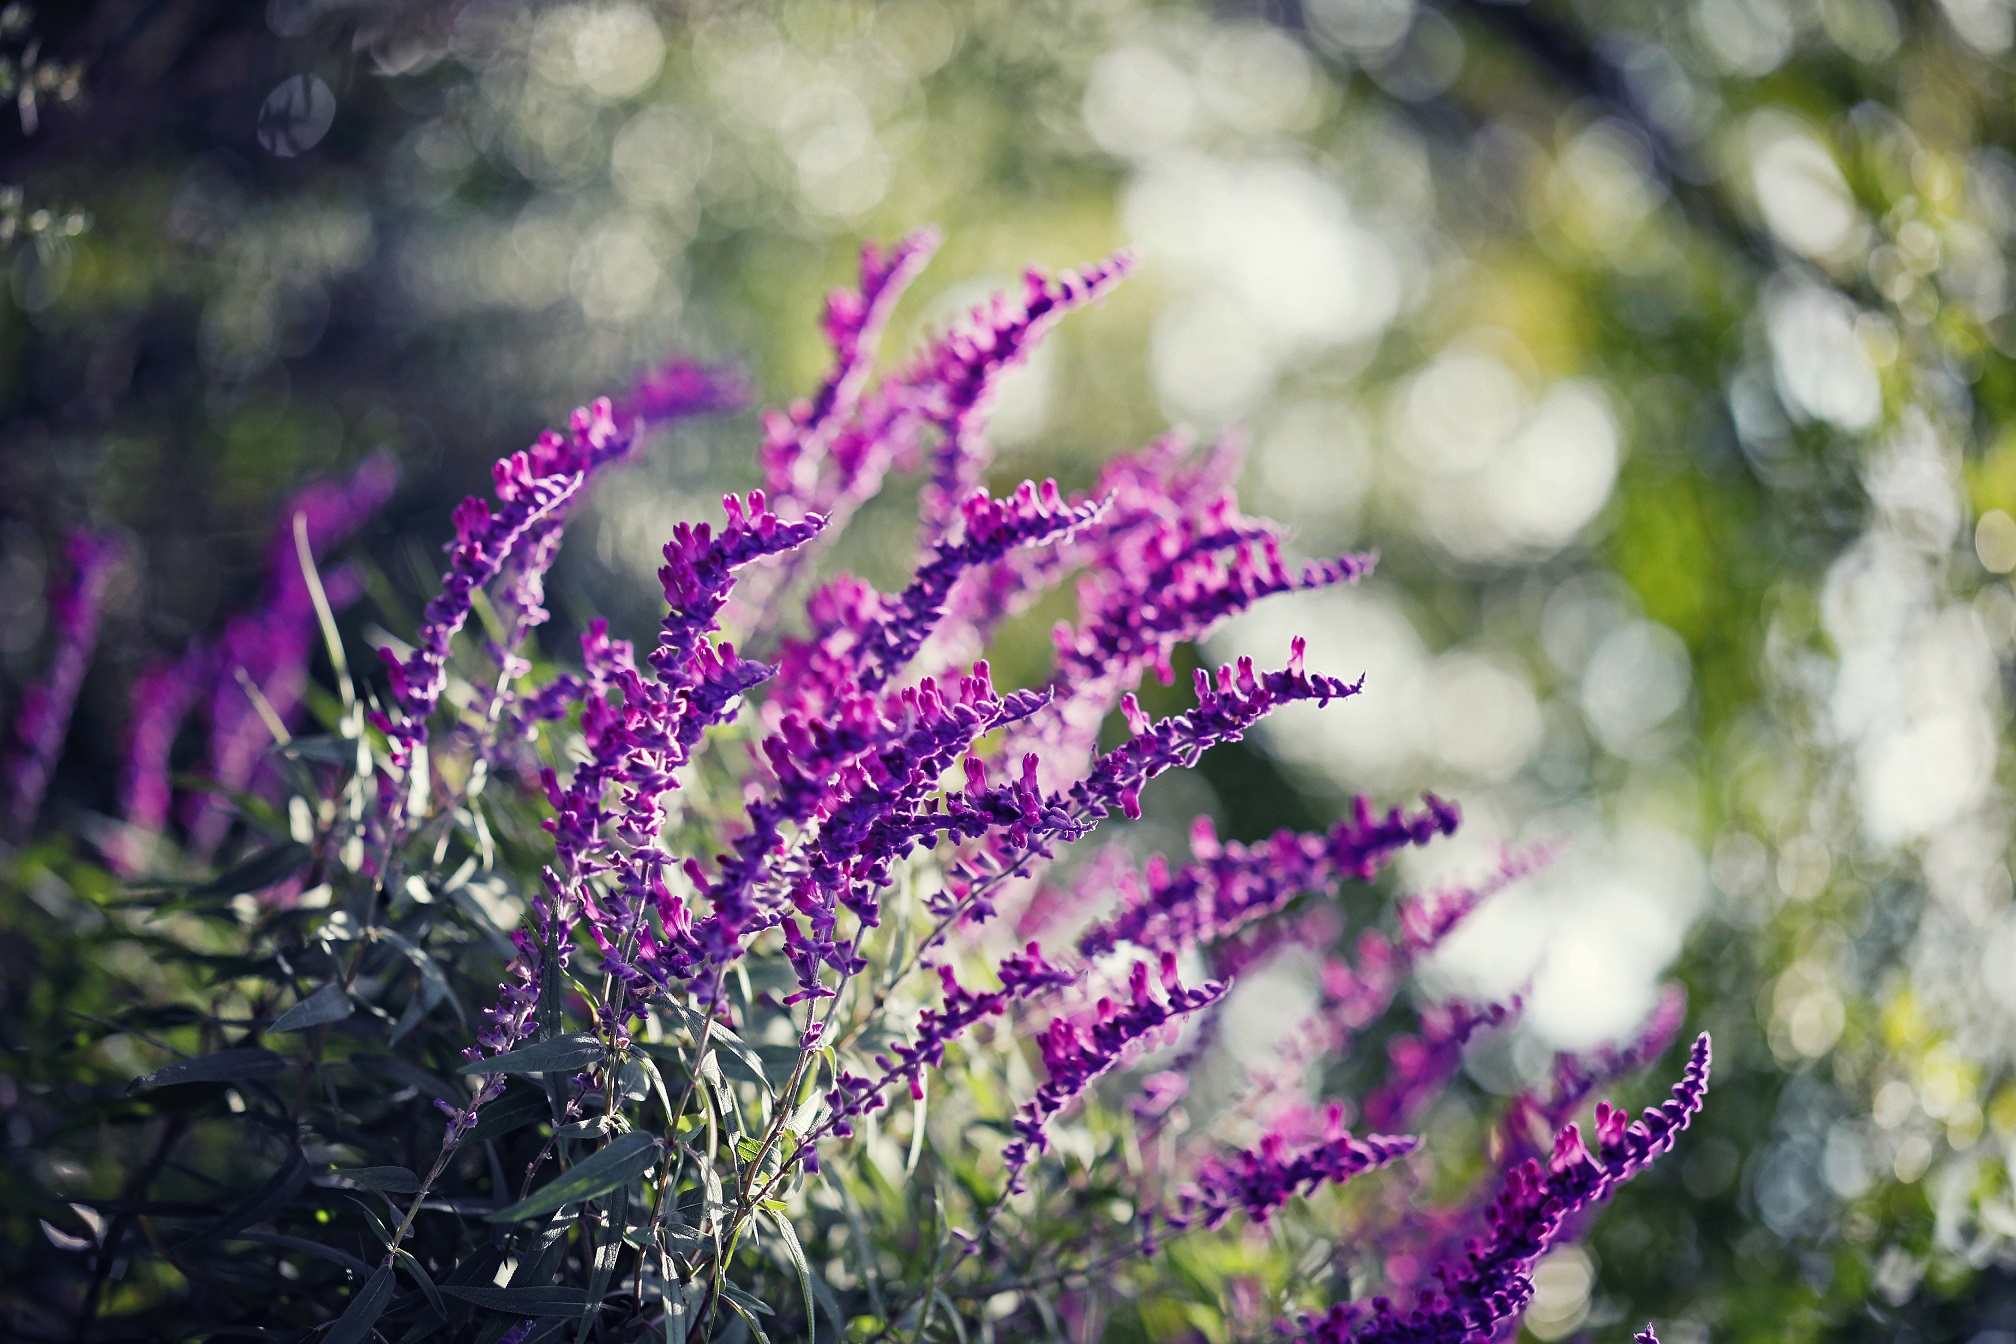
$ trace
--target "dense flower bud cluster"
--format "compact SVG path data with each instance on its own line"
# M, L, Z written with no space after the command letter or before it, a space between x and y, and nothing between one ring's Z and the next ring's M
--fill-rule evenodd
M316 865L347 867L352 906L329 916L315 955L350 968L300 1004L347 1018L398 975L358 976L368 943L408 958L416 984L393 1045L443 998L439 962L480 939L422 945L444 904L480 869L522 898L522 922L481 928L505 965L479 1021L454 1044L470 1084L429 1086L446 1128L427 1176L385 1167L412 1198L379 1272L410 1271L404 1243L420 1211L553 1221L516 1245L512 1283L478 1293L548 1292L578 1215L585 1312L622 1296L656 1337L703 1339L723 1300L739 1312L737 1247L777 1229L784 1258L809 1273L791 1218L807 1206L800 1175L871 1155L893 1093L912 1098L910 1163L926 1148L931 1075L967 1070L984 1051L999 1148L960 1159L979 1230L947 1227L907 1317L877 1311L881 1334L936 1310L957 1267L985 1254L1058 1160L1081 1161L1113 1090L1132 1092L1129 1170L1099 1177L1137 1199L1130 1254L1241 1219L1257 1224L1377 1168L1418 1162L1419 1139L1386 1131L1412 1126L1454 1085L1467 1042L1517 1013L1512 1003L1427 1002L1387 1030L1380 1080L1353 1099L1311 1090L1309 1078L1391 1014L1412 971L1488 896L1539 859L1508 858L1490 882L1400 901L1391 931L1363 928L1346 954L1340 888L1373 881L1404 852L1456 831L1458 809L1431 794L1414 810L1360 799L1329 829L1242 844L1197 820L1187 864L1099 855L1057 886L1042 885L1045 864L1111 818L1141 819L1143 788L1293 703L1349 700L1363 683L1306 669L1300 638L1275 671L1246 659L1194 672L1190 706L1152 718L1134 695L1149 671L1170 683L1180 650L1267 597L1360 580L1370 556L1290 562L1282 529L1238 512L1232 445L1197 454L1172 438L1115 462L1083 496L1037 481L990 493L986 418L1001 380L1060 316L1107 293L1131 264L1125 255L997 297L878 384L871 373L892 306L937 244L926 231L862 256L860 287L830 297L824 324L836 364L814 397L763 418L762 488L724 499L721 521L674 524L657 575L665 611L647 648L589 621L574 669L521 689L567 517L598 475L632 454L644 425L736 404L740 381L693 364L670 364L495 464L492 493L457 506L446 571L410 647L380 649L384 682L343 691L346 806L314 809ZM1533 1264L1580 1216L1671 1145L1706 1093L1705 1036L1672 1100L1637 1122L1599 1105L1592 1151L1569 1118L1600 1082L1653 1061L1677 1031L1685 1001L1670 997L1638 1042L1560 1061L1550 1087L1517 1099L1502 1123L1503 1187L1481 1202L1382 1228L1440 1261L1439 1282L1403 1309L1382 1297L1296 1318L1310 1341L1487 1341L1531 1299ZM169 761L179 723L208 695L213 777L243 789L300 703L318 624L343 675L331 612L358 592L346 570L320 576L316 560L386 498L390 465L371 461L348 484L315 486L291 505L263 607L137 683L124 794L130 871L169 819ZM25 710L9 781L16 824L37 804L89 651L111 546L82 539L57 609L55 669ZM824 545L893 467L920 469L919 548L909 581L888 594L846 573L806 585L802 621L778 610ZM1265 1060L1228 1051L1244 1092L1194 1117L1193 1066L1225 1040L1228 994L1293 960L1314 970L1315 1006ZM567 1174L547 1201L494 1170L489 1203L427 1201L526 1101L553 1127L521 1185L558 1149ZM1056 627L1053 665L1028 688L1000 688L984 651L996 627L1076 575L1075 613ZM504 871L482 790L511 786L521 871ZM231 814L201 801L184 820L193 850L225 840ZM1101 752L1101 727L1117 711L1127 736ZM512 1074L546 1080L500 1106ZM487 640L465 633L486 599ZM1448 1228L1482 1230L1453 1254ZM1551 1155L1521 1161L1537 1130Z

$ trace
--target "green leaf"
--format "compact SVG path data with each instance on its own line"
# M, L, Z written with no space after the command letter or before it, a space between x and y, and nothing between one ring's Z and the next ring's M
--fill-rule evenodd
M338 1168L336 1174L383 1193L406 1194L417 1193L421 1188L421 1183L415 1172L400 1166L374 1166L359 1168Z
M604 1056L603 1045L591 1033L575 1033L551 1038L467 1065L464 1072L484 1074L499 1073L532 1074L574 1072L587 1065L599 1062Z
M260 1048L234 1048L169 1064L134 1081L128 1090L157 1088L192 1083L245 1081L272 1076L287 1068L287 1061L274 1052Z
M618 1187L613 1196L602 1229L603 1235L596 1248L587 1299L590 1304L601 1302L605 1298L623 1246L621 1233L628 1216L628 1187ZM576 1344L585 1344L594 1322L593 1308L583 1308L576 1334Z
M343 985L332 983L323 986L276 1018L266 1030L270 1033L298 1031L349 1018L356 1009Z
M639 1177L656 1162L660 1149L658 1141L650 1135L635 1132L619 1136L601 1149L524 1200L487 1216L490 1223L513 1222L552 1212L565 1205L586 1201Z
M578 1315L590 1306L587 1294L580 1289L554 1286L504 1287L474 1285L444 1285L438 1287L441 1294L493 1310L529 1317L569 1317Z
M810 1268L803 1248L792 1224L783 1214L772 1211L769 1216L777 1227L799 1279L807 1318L806 1337L808 1341L816 1339L816 1313Z
M389 1266L380 1266L351 1299L350 1303L321 1344L362 1344L391 1299L395 1286L395 1271Z
M767 1090L770 1086L762 1058L752 1050L738 1042L715 1041L721 1048L714 1053L722 1073L737 1080L754 1084Z
M702 1293L700 1286L667 1282L660 1291L664 1310L664 1344L685 1344L690 1327L690 1316Z

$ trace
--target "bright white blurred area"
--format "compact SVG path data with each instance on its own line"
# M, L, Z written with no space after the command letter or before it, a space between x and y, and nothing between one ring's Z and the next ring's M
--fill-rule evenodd
M1921 416L1903 426L1873 458L1864 475L1876 508L1876 525L1832 565L1822 595L1822 618L1840 658L1829 707L1831 728L1855 760L1863 826L1877 844L1892 847L1933 834L1962 819L1986 801L1992 783L2000 705L1997 659L1974 607L1940 600L1939 568L1962 522L1954 456Z
M1775 236L1802 255L1818 259L1836 256L1863 243L1864 225L1848 185L1833 157L1801 123L1774 109L1755 113L1746 126L1751 162L1751 186L1767 225Z
M1452 555L1465 560L1508 561L1539 558L1559 550L1590 523L1611 495L1620 456L1618 426L1603 397L1592 384L1567 380L1533 398L1518 372L1485 348L1458 344L1415 375L1389 410L1391 461L1427 534Z
M1828 422L1848 432L1870 428L1882 409L1882 394L1875 367L1857 329L1858 311L1851 299L1830 288L1789 276L1781 276L1766 290L1765 315L1779 391L1788 409L1812 419Z
M1157 271L1168 274L1181 295L1154 327L1150 375L1173 418L1215 425L1253 410L1284 370L1307 355L1377 336L1400 308L1401 286L1394 259L1382 241L1355 222L1340 187L1288 157L1236 161L1188 151L1168 153L1145 166L1127 190L1122 214L1130 238Z

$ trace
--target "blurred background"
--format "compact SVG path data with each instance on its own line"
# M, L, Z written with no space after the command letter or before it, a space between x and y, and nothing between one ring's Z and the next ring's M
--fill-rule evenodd
M741 364L768 405L808 391L822 368L819 297L850 277L858 244L935 221L950 241L897 316L892 355L1032 264L1064 267L1131 245L1143 266L1106 305L1068 321L1013 383L995 416L996 485L1046 473L1083 487L1106 457L1170 427L1248 435L1247 507L1292 523L1305 554L1377 547L1378 576L1356 589L1281 602L1230 627L1203 656L1280 652L1306 632L1314 667L1369 678L1362 702L1278 723L1155 797L1129 842L1171 849L1199 809L1240 839L1327 821L1353 792L1396 803L1430 787L1464 805L1465 832L1404 874L1423 885L1487 871L1504 845L1558 842L1559 859L1491 905L1434 969L1448 992L1526 996L1523 1024L1471 1048L1476 1088L1509 1096L1566 1050L1630 1034L1673 979L1716 1040L1717 1086L1702 1127L1541 1276L1527 1331L1549 1341L1660 1317L1670 1344L1821 1337L2016 1343L2016 957L2007 722L2016 630L2016 323L2008 269L2016 212L2015 16L2006 0L1323 0L1153 4L1130 0L269 1L120 1L0 12L0 408L0 687L6 705L46 657L44 590L66 526L116 527L132 541L51 806L80 827L110 807L131 678L255 593L274 513L288 490L389 447L403 482L363 545L375 564L368 621L402 629L429 589L453 500L486 484L488 463L672 350ZM550 651L595 612L634 629L653 619L659 545L722 490L754 483L752 413L670 434L580 513L555 581ZM857 523L844 560L885 584L902 572L912 533L901 498ZM1034 680L1048 658L1045 609L1011 630L1003 680ZM1293 1003L1241 1008L1259 1049Z

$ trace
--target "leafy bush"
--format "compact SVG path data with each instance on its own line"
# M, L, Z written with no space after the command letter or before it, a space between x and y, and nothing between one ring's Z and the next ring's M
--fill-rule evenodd
M65 827L16 851L6 887L8 1219L10 1328L23 1338L533 1339L1247 1337L1280 1327L1316 1340L1494 1340L1532 1300L1534 1264L1684 1129L1707 1089L1705 1035L1668 1100L1639 1119L1599 1103L1590 1146L1571 1119L1596 1087L1662 1053L1681 1021L1675 998L1631 1045L1558 1061L1551 1084L1427 1152L1408 1129L1455 1087L1464 1042L1518 1005L1398 1004L1422 958L1535 856L1513 857L1483 886L1399 900L1383 933L1368 885L1396 856L1457 827L1447 802L1379 811L1364 799L1327 831L1238 845L1194 827L1191 861L1135 863L1120 846L1059 866L1059 854L1113 816L1140 817L1143 788L1287 702L1353 699L1362 686L1305 669L1299 640L1280 667L1197 671L1192 703L1153 715L1135 695L1222 620L1268 595L1356 580L1369 557L1288 564L1277 527L1240 514L1227 487L1236 454L1167 440L1115 461L1082 497L1031 482L998 499L983 489L986 413L999 381L1057 319L1118 283L1128 259L1026 280L879 383L870 371L888 310L936 244L927 232L864 254L860 287L828 302L835 368L813 398L763 420L763 490L726 500L721 524L678 522L664 551L665 616L644 656L595 621L573 671L537 666L529 652L569 507L658 423L732 403L732 379L677 363L496 465L494 494L458 507L446 574L409 645L381 639L382 681L356 677L337 617L367 585L324 559L393 489L388 462L303 492L277 532L265 602L135 685L122 821ZM9 776L15 824L31 829L90 648L114 545L82 536L57 610L57 661L27 706ZM809 589L820 551L894 470L922 472L915 575L894 594L841 574ZM1076 575L1076 604L1042 685L1001 693L981 656L1001 627ZM1229 987L1319 965L1317 1005L1277 1049L1254 1050L1227 1009ZM207 726L199 776L171 776L185 718ZM1337 951L1346 908L1371 917L1349 954ZM1351 1053L1357 1040L1385 1043L1383 1068Z

